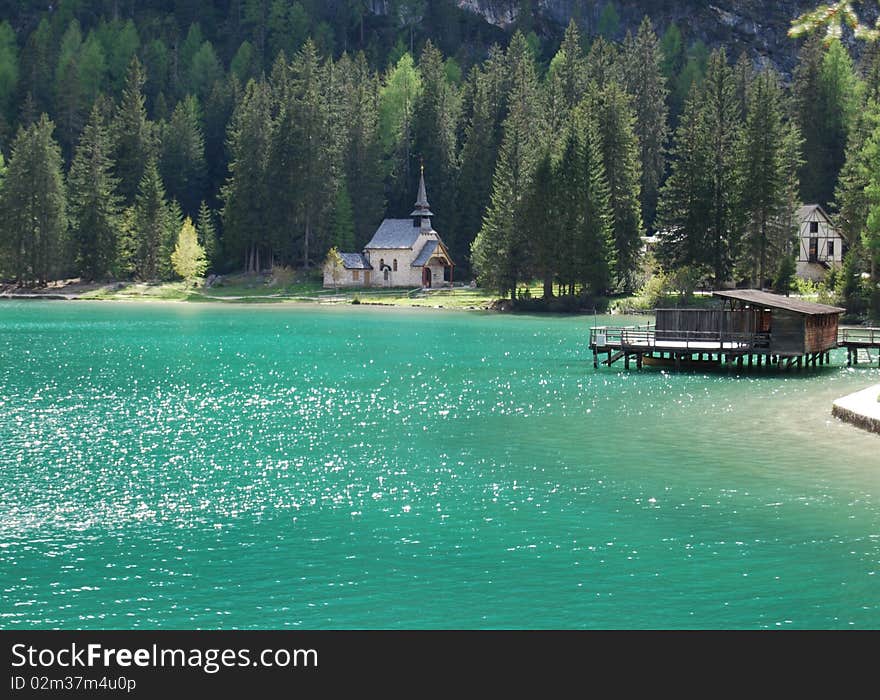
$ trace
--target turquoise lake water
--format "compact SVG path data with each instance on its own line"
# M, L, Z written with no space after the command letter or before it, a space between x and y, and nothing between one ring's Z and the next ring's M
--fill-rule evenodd
M392 309L36 302L0 304L0 628L31 628L879 628L880 611L880 439L831 418L831 400L880 381L878 369L846 369L844 353L835 353L836 366L789 375L594 370L587 346L589 324L610 318L531 317Z

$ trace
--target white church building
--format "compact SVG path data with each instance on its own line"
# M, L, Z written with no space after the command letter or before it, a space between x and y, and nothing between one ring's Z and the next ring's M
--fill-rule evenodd
M345 287L421 287L425 288L451 286L453 281L454 264L448 251L440 236L433 228L431 222L432 213L427 199L423 169L422 169L417 200L413 211L408 219L385 219L361 253L340 253L342 264L325 263L323 274L323 284L324 288Z

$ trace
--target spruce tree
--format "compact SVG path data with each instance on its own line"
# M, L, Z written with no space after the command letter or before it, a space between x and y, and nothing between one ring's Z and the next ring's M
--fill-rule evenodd
M783 96L778 77L772 70L766 69L757 76L753 83L748 101L749 108L740 146L740 159L742 190L741 209L746 220L744 253L745 267L750 271L754 287L764 288L767 279L777 267L780 259L791 255L791 244L795 233L793 218L797 185L795 174L800 163L799 156L801 139L796 127L786 123Z
M613 234L616 260L615 277L626 289L631 289L637 268L641 243L642 225L640 211L640 167L637 137L634 128L635 119L629 97L617 84L608 84L599 94L594 108L601 145L603 165L607 181L610 205L613 216Z
M66 197L60 149L53 137L54 125L44 113L39 120L25 129L20 129L13 143L5 180L0 196L0 246L7 261L0 268L6 268L19 284L45 284L67 266L64 256L66 222Z
M79 273L83 278L92 280L102 278L114 271L121 220L120 199L116 191L118 181L113 174L112 145L109 129L99 105L94 105L75 154L68 178L69 216L70 230L75 252L75 260Z
M708 151L709 167L704 175L710 188L709 213L705 242L706 261L712 270L716 288L727 281L730 277L739 243L740 228L737 216L739 188L737 162L737 146L742 126L742 116L739 109L733 70L728 64L724 48L713 52L709 60L705 81L702 91L702 107L703 115L701 137L706 140L700 146Z
M671 172L663 187L658 208L658 224L660 239L657 250L658 261L665 270L687 266L707 268L706 235L711 219L712 181L706 175L711 166L711 156L707 147L705 115L701 107L702 94L695 86L686 102L673 140Z
M267 163L272 136L271 97L266 83L253 81L248 82L243 99L236 108L229 126L228 141L230 155L229 176L222 190L224 204L222 214L224 238L224 251L227 259L241 262L244 270L250 274L261 270L261 255L266 253L270 244L271 223L266 216L270 203Z
M622 61L623 77L627 90L633 96L633 106L636 117L636 133L639 139L641 170L641 190L642 220L647 227L653 230L659 188L664 176L666 163L665 152L667 137L667 99L668 91L661 67L663 56L650 19L645 17L635 38L628 34L624 43Z
M461 151L457 201L460 250L468 250L482 224L483 218L492 195L493 179L502 133L502 123L505 112L506 78L500 49L494 46L489 59L480 67L472 69L466 92L467 103L463 142Z
M354 236L356 249L363 247L372 235L382 218L385 209L382 152L379 133L378 82L368 65L365 55L360 51L350 63L350 70L341 73L341 108L336 114L340 122L333 129L344 137L340 147L346 188L350 198L354 220Z
M161 138L159 167L169 197L177 199L186 215L192 217L197 215L199 205L206 194L206 182L207 176L204 149L204 139L201 121L201 112L198 100L195 96L187 96L176 106L169 122L160 128Z
M387 75L379 94L379 116L380 132L389 170L388 206L391 211L400 211L412 205L413 186L416 181L417 163L414 153L413 134L415 108L422 90L421 75L409 53L405 53Z
M458 237L454 227L456 207L455 203L456 181L458 168L456 127L459 119L460 101L456 90L447 80L442 54L429 40L426 44L420 58L419 66L422 82L422 89L415 104L413 118L413 150L424 166L428 182L435 185L431 190L432 207L435 214L433 224L443 235L448 245L457 250ZM411 200L415 191L414 186L410 194Z
M483 285L516 299L517 283L523 281L531 274L527 252L529 242L529 232L524 225L520 210L531 185L532 172L536 161L537 136L540 132L543 116L538 97L537 78L531 50L524 36L518 31L512 39L506 55L510 85L509 111L504 123L504 135L494 173L491 200L483 221L483 225L472 246L472 263Z
M548 129L552 132L558 134L574 109L584 98L588 86L586 62L581 49L579 33L574 22L570 21L559 49L550 64L544 87L547 94L547 107Z
M197 223L198 242L203 247L208 265L208 269L218 264L219 244L217 239L216 228L214 222L214 215L205 201L202 201L199 208Z
M351 201L344 180L336 192L333 216L332 245L336 248L343 251L350 251L355 250L354 218Z
M133 202L144 175L147 163L155 154L154 126L147 118L143 90L145 74L139 61L136 57L131 60L121 101L112 124L115 144L116 176L120 179L119 191L124 201L129 204Z
M135 243L133 264L136 276L143 280L156 280L165 269L166 264L163 258L166 251L168 234L172 218L170 208L166 200L164 187L155 159L151 158L146 165L134 206Z

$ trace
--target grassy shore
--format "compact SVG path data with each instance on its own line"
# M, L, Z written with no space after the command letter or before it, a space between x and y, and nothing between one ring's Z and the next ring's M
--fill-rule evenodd
M300 303L380 305L416 308L420 307L471 310L486 310L497 300L497 294L481 289L468 287L428 290L400 288L388 289L364 288L324 289L320 280L302 276L280 281L268 275L231 275L223 277L221 282L210 287L186 285L182 282L88 284L73 280L56 283L33 294L63 294L73 298L89 300L172 301L199 303L271 303L275 304ZM541 286L536 283L528 288L532 295L541 296Z

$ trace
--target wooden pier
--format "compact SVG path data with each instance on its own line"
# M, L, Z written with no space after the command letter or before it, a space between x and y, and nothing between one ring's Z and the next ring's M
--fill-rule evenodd
M840 329L838 337L838 346L847 348L847 366L857 365L861 362L868 364L873 363L872 351L876 351L878 366L880 366L880 328L855 327Z
M589 341L596 369L600 364L611 366L621 359L628 370L633 362L639 370L645 364L661 364L676 368L710 366L762 368L785 370L830 364L830 351L838 346L838 320L844 309L801 301L756 290L715 292L722 301L721 309L657 309L656 324L591 328ZM880 346L880 331L876 338Z

